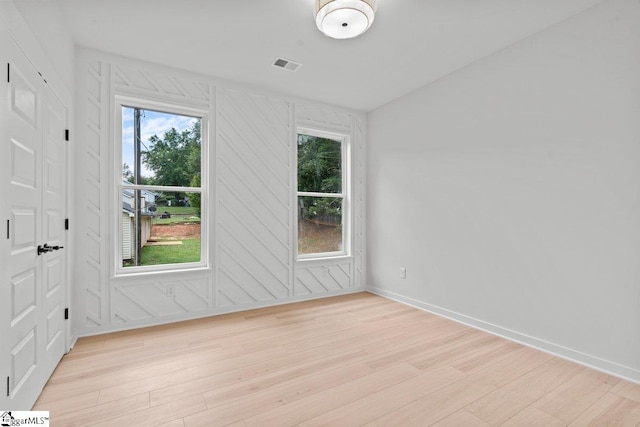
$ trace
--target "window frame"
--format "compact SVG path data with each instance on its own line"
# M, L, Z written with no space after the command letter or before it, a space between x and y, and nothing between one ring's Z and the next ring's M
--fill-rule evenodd
M158 102L142 98L116 95L114 102L114 133L112 153L113 159L112 178L112 205L111 212L114 217L112 224L112 236L113 276L120 277L153 273L166 273L178 271L189 271L209 268L209 214L208 210L209 190L208 181L209 161L209 110L202 108L195 108L184 105L168 102ZM136 108L170 114L199 118L201 122L201 182L200 187L182 187L133 184L124 186L122 182L122 166L123 108ZM200 262L194 262L124 267L122 262L123 248L123 242L122 229L123 225L122 210L123 190L141 190L175 192L193 192L199 188L201 201L200 232Z
M351 134L303 126L296 127L295 142L295 206L295 257L297 261L304 261L322 259L342 258L351 256L351 159ZM298 244L299 240L299 214L298 203L299 197L308 197L330 198L333 197L342 199L342 250L338 251L300 254ZM302 134L305 135L334 140L341 143L341 163L342 193L305 192L298 190L298 136Z

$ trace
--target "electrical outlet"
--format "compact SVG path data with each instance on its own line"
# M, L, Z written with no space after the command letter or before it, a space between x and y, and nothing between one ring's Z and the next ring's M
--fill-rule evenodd
M402 279L406 279L406 268L400 268L400 278Z
M166 287L166 296L171 297L175 296L175 289L173 285L169 285L167 286Z

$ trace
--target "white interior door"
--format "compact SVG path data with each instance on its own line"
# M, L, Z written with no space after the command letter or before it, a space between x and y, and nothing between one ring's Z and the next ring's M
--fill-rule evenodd
M1 390L0 409L29 410L65 351L64 312L63 306L66 298L66 267L64 249L42 252L37 249L47 243L53 247L65 246L64 219L66 211L66 149L64 138L67 110L57 99L19 48L4 34L1 46L4 60L6 51L7 77L2 84L2 147L0 159L2 171L2 217L6 224L6 241L1 247L2 273L0 331L0 365L2 384L6 380L6 390Z
M42 220L42 241L55 249L42 255L42 292L45 321L43 330L45 345L43 351L44 375L48 379L64 353L66 340L64 323L67 282L66 265L66 240L65 223L67 199L66 188L67 164L67 144L65 140L65 132L67 120L67 110L48 86L44 85L43 108L43 148L42 189L43 193Z

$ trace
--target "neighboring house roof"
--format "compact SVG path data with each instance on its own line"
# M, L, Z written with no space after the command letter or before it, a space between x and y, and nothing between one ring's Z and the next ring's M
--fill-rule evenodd
M131 214L135 214L135 211L133 207L128 203L124 201L123 200L123 204L122 208L123 212L126 212ZM151 217L155 216L154 213L148 212L141 212L141 216L144 216Z
M129 203L123 201L123 207L122 205L123 211L125 211L134 214L135 212L133 208Z
M159 198L160 194L156 192L149 190L141 190L142 194L147 194L157 198L158 196ZM134 192L134 190L129 190L125 188L123 188L123 194L127 194L129 196L133 196ZM127 180L123 179L122 184L125 186L132 186L133 184Z
M126 199L133 199L135 190L123 188L123 205L122 210L131 214L135 214L135 211L132 205ZM146 198L147 195L152 196L154 201L161 194L148 190L141 190L141 195ZM153 212L144 212L144 211L140 213L143 216L154 216ZM123 179L123 185L128 186L133 185L128 181Z

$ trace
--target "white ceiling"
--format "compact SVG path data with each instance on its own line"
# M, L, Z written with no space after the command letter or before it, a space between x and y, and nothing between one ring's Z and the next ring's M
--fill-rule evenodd
M334 40L323 35L315 28L312 0L57 0L76 44L83 46L249 84L282 93L365 111L372 110L481 58L576 14L602 0L379 0L375 23L369 31L356 39ZM303 63L303 67L294 73L273 67L271 62L279 56Z

